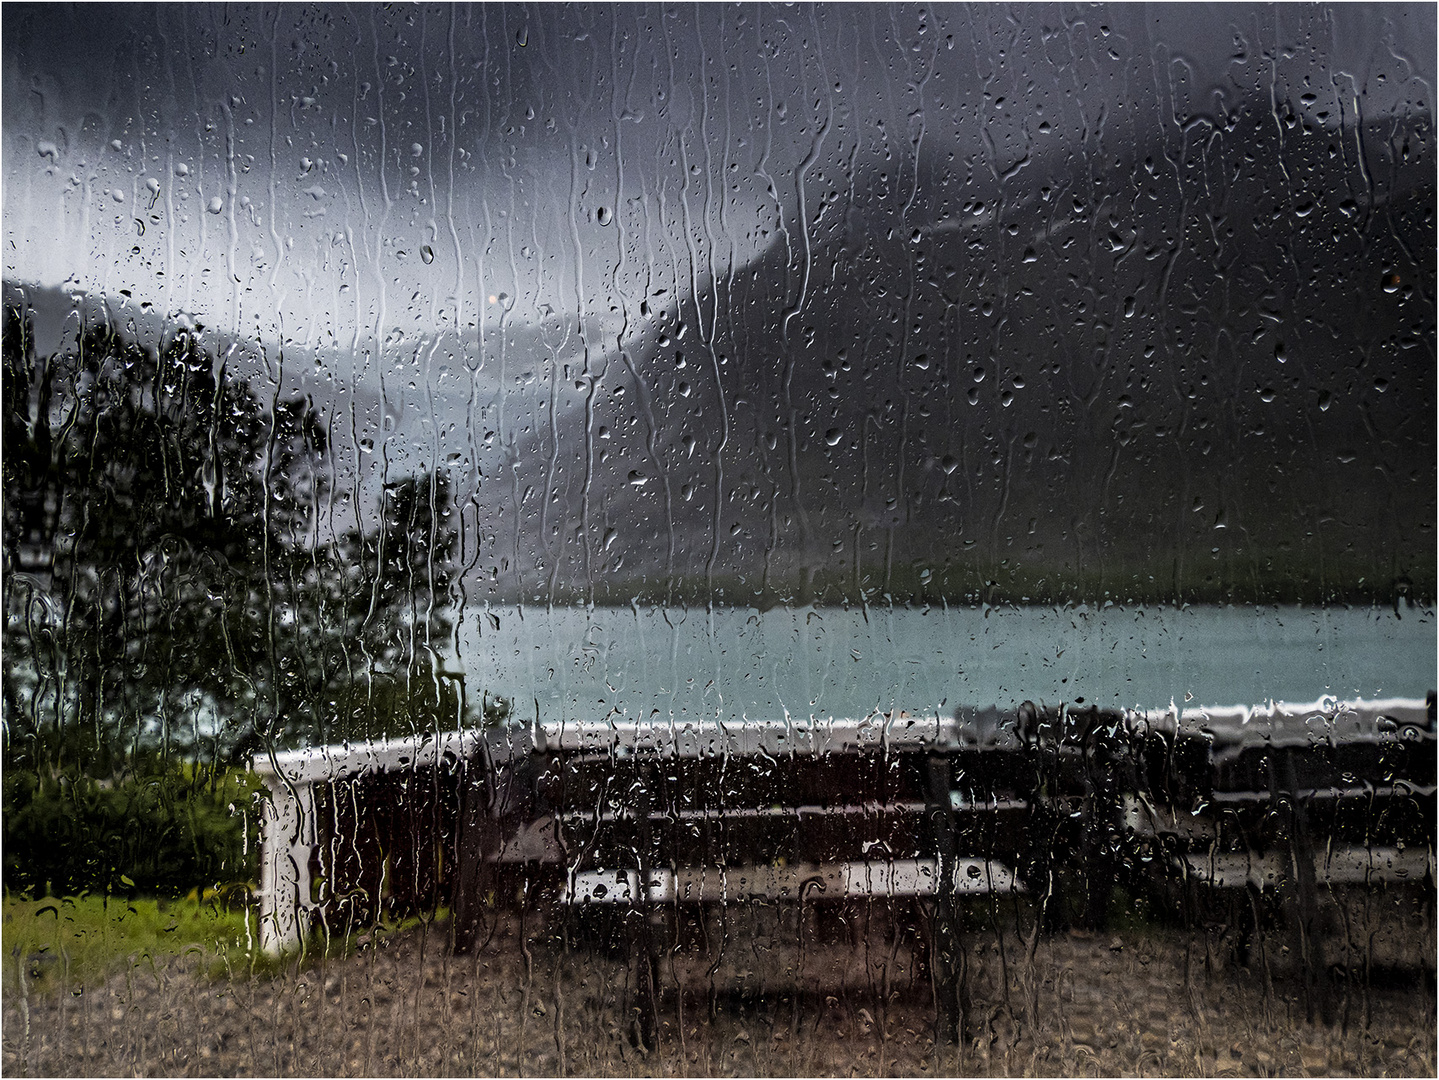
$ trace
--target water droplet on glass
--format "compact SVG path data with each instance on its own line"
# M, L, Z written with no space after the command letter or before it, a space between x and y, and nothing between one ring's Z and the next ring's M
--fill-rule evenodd
M827 445L832 447L837 445L841 440L843 436L842 430L837 428L832 428L827 430L824 437Z
M208 212L212 214L219 214L223 208L223 201L221 197L215 196L210 199L207 205Z
M598 223L602 226L606 226L611 223L612 216L610 208L602 206L597 209L596 215Z
M420 252L422 262L427 265L433 263L435 256L433 249L430 245L423 245Z

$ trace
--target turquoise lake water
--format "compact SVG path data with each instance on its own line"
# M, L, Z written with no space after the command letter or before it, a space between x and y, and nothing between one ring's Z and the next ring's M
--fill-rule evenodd
M1436 686L1436 623L1433 611L1329 608L1079 608L1052 609L971 607L738 609L617 608L493 609L464 619L460 638L468 689L511 697L520 716L553 719L707 719L856 717L897 708L914 713L951 713L958 704L1011 707L1027 699L1047 703L1083 700L1105 706L1157 708L1170 704L1224 705L1355 697L1421 697Z

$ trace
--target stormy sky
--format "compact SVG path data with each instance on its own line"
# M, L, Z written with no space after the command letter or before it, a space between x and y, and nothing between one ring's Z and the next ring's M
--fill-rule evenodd
M1434 572L1434 7L1427 5L640 7L6 6L3 15L5 281L22 286L56 346L77 296L148 333L199 323L211 344L276 394L311 393L334 425L340 514L358 514L367 485L426 467L450 469L459 491L468 587L525 599L654 597L688 589L741 602L814 594L856 600L903 588L961 597L994 580L1021 591L1216 598L1413 581L1432 592Z

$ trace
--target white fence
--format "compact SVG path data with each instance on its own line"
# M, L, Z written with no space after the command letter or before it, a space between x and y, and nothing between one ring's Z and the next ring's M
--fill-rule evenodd
M261 821L260 939L263 950L276 954L300 947L321 901L313 893L311 871L322 839L316 813L316 787L374 774L439 766L446 758L463 763L476 755L484 736L472 731L290 751L256 759L253 766L268 788ZM798 752L822 753L842 745L883 751L886 746L916 743L951 744L965 737L962 723L949 718L885 715L860 720L754 722L743 725L668 724L597 722L534 725L526 730L526 744L540 747L642 750L673 757L726 748L731 754L778 741ZM1427 703L1419 698L1340 701L1330 698L1302 704L1274 703L1258 707L1235 706L1135 711L1126 714L1131 730L1209 731L1215 734L1215 752L1246 745L1313 745L1319 742L1365 741L1383 737L1381 717L1398 729L1428 727Z

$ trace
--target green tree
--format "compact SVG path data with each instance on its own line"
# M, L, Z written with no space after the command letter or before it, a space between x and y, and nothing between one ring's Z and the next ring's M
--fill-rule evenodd
M334 546L330 609L340 615L355 677L331 684L332 695L323 705L328 740L400 735L454 728L468 715L480 715L489 723L500 707L484 702L478 711L464 697L462 680L445 666L442 655L454 628L451 597L459 540L451 481L444 472L431 471L385 484L373 528L348 530Z
M300 401L283 401L267 412L245 382L232 378L188 333L176 335L157 351L147 350L105 325L86 328L70 349L45 358L35 355L31 328L17 309L5 312L3 352L3 471L5 486L6 734L49 734L52 748L68 746L96 769L108 772L110 756L148 744L181 745L199 739L198 714L210 711L213 730L270 724L280 696L264 620L255 618L256 585L282 588L308 513L301 475L315 472L325 441L315 412Z
M393 675L433 665L438 651L454 629L449 603L459 539L449 476L433 470L421 476L408 476L386 485L381 497L378 528L370 531L351 530L339 546L344 562L359 570L357 586L349 587L345 598L350 637L360 642L374 670Z
M174 334L157 350L146 349L107 326L87 327L68 350L37 356L29 321L12 305L4 313L3 353L4 603L7 636L3 677L6 762L26 769L63 760L99 777L112 776L123 758L154 749L227 762L266 748L361 734L398 726L375 711L409 701L436 722L459 723L466 706L444 699L442 650L453 626L450 589L458 540L449 477L436 471L388 484L370 526L327 537L322 520L330 484L323 419L309 401L295 398L266 403L187 333Z

